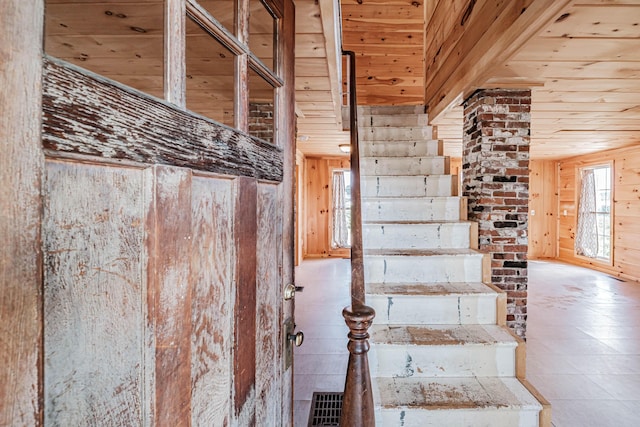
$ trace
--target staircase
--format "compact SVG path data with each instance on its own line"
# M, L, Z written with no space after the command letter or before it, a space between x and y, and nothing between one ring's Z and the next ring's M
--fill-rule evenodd
M371 331L370 361L378 426L528 426L551 425L549 405L524 380L525 365L524 342L511 333L504 323L506 319L506 295L490 284L490 256L477 251L477 224L466 220L466 200L457 195L457 177L449 174L449 160L442 155L442 142L433 139L426 115L417 107L371 107L359 107L363 233L367 303L377 311Z

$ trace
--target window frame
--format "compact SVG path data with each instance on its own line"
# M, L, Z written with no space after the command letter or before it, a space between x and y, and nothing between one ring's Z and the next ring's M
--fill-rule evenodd
M614 176L615 171L613 160L601 161L585 163L576 166L575 172L576 176L575 194L576 206L576 213L574 226L577 234L578 224L578 209L580 197L580 191L583 173L584 169L592 169L609 168L609 203L610 207L609 216L609 258L595 257L591 257L577 253L575 245L575 238L573 248L575 257L590 263L595 263L606 266L614 266L614 260L615 244L614 215L615 203L614 194L615 190L614 187L615 183ZM596 216L599 213L595 212Z
M330 200L329 231L329 246L330 250L335 251L347 250L350 251L353 243L353 234L351 229L352 227L351 221L346 222L349 232L349 246L333 246L333 233L334 227L333 214L335 207L333 202L335 189L333 185L333 176L337 173L350 174L351 172L350 168L338 167L331 167L330 170L331 183L330 188L331 190L329 202ZM345 202L345 211L350 212L349 217L351 219L352 206L351 197L349 200ZM345 191L347 187L345 184Z
M226 28L195 0L165 0L169 1L184 1L187 19L192 19L208 33L226 47L235 55L236 67L235 76L234 127L246 133L249 131L249 68L255 72L274 88L274 123L277 123L278 109L278 89L284 86L284 82L279 75L281 71L280 58L282 50L281 36L282 32L282 15L281 8L275 8L276 3L270 0L260 0L275 19L274 50L274 71L265 65L249 48L248 43L249 36L248 13L250 0L236 0L236 7L235 30L238 37ZM277 138L277 129L274 129L274 143ZM171 55L167 55L167 60L171 59ZM186 88L186 82L182 86ZM182 33L184 39L184 29Z

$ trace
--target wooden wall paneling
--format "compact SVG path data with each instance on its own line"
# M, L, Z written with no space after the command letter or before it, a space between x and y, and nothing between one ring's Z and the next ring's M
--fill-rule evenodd
M326 205L320 183L323 182L320 160L316 158L306 158L306 179L305 183L307 196L307 227L305 231L305 247L306 251L305 256L317 256L322 253L318 242L324 238L323 219L325 214L324 209Z
M364 2L348 1L342 2L343 47L357 53L357 70L358 102L363 105L403 105L424 103L424 24L425 20L424 1L390 1L382 1Z
M122 159L151 164L163 164L222 174L248 176L278 182L282 180L283 153L281 149L269 143L232 131L228 128L181 110L174 106L124 87L117 83L48 57L45 61L45 74L43 98L44 121L43 130L43 146L48 150L112 159Z
M457 176L456 185L455 189L458 195L462 195L462 159L458 157L451 157L449 161L449 169L451 174Z
M42 320L41 183L45 163L41 147L41 113L42 41L44 9L43 0L25 2L21 0L0 1L0 57L3 61L0 76L0 170L0 234L2 241L0 248L0 341L2 345L0 352L0 425L42 425Z
M566 159L559 161L559 252L558 259L598 270L627 279L640 281L640 241L631 237L638 233L636 224L640 223L640 146L634 146ZM576 256L574 252L574 242L576 226L577 204L577 168L590 164L604 163L613 160L614 191L613 222L614 227L613 248L613 265L611 266L583 257ZM563 215L566 209L567 215Z
M156 350L155 365L156 372L155 385L155 423L161 425L188 426L191 416L191 282L191 250L192 246L191 201L192 173L187 169L163 166L154 166L155 176L154 201L154 212L150 220L150 226L153 231L150 240L151 264L149 270L149 283L153 297L153 323Z
M256 290L257 240L257 184L255 179L240 177L235 180L235 189L234 228L236 276L235 285L233 374L234 382L234 402L235 418L238 425L252 425L256 424L255 413L256 338Z
M299 195L300 193L299 204L299 216L300 220L299 243L301 247L302 255L301 261L308 255L307 241L307 232L309 225L309 216L308 211L309 207L308 192L308 172L307 170L308 166L306 157L302 156L302 161L298 164L300 168Z
M307 227L304 233L306 250L305 257L325 257L330 256L347 257L351 254L349 249L332 249L330 244L331 230L332 169L346 169L350 168L348 158L319 158L307 157L305 163L306 179L305 183L307 195L306 197L307 203L306 207Z
M256 327L256 377L255 381L256 395L256 419L275 425L281 425L282 410L281 376L283 370L281 332L281 309L283 302L281 295L282 281L280 276L281 266L280 256L281 252L277 251L281 237L281 215L278 203L278 189L272 184L260 183L257 190L257 240Z
M44 192L46 196L43 229L45 260L44 310L45 358L45 425L97 425L109 420L114 425L149 425L151 421L147 398L152 395L153 365L147 366L147 354L152 351L152 338L147 333L147 288L146 220L150 205L151 184L143 170L65 162L48 161Z
M233 228L234 212L233 180L194 175L192 179L192 239L191 268L193 284L192 292L191 379L191 406L192 410L191 421L192 426L211 425L229 425L231 421L232 395L232 360L233 338L232 330L233 318L232 286L235 273Z
M529 244L528 257L532 259L541 258L557 258L558 199L557 194L557 162L546 160L531 160L530 164L529 213L529 227L528 232Z

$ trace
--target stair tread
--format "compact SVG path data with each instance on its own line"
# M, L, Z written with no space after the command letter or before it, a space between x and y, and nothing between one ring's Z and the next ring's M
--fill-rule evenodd
M447 345L490 344L502 343L515 346L518 342L504 327L496 325L472 325L375 325L371 327L372 342L378 345L382 344L389 345L434 345L438 346Z
M375 220L373 221L363 221L363 224L368 225L434 225L457 224L461 224L468 225L474 221L462 220L402 220Z
M475 255L481 256L485 255L476 250L468 248L444 248L440 249L365 249L363 254L370 256L456 256Z
M432 410L443 409L461 409L518 408L534 410L541 410L542 406L516 378L480 377L462 378L391 378L381 377L376 379L379 390L380 406L384 409L391 409L401 407L412 409Z
M435 283L367 283L366 288L367 294L374 295L405 295L410 296L427 295L429 296L438 295L481 294L494 295L498 292L481 282L437 282Z
M466 196L403 196L399 197L362 197L362 202L375 201L377 200L382 202L382 201L386 202L407 200L408 201L415 201L423 199L425 200L432 199L460 199Z

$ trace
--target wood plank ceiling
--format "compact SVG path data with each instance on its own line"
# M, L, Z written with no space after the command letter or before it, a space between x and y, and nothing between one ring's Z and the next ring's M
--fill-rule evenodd
M340 86L341 82L339 65L341 61L339 50L339 26L337 21L338 7L334 0L297 0L296 5L296 105L298 135L297 148L307 156L347 156L337 148L341 144L349 144L349 132L343 130L341 115Z
M531 157L537 159L556 159L621 147L640 144L640 0L576 0L560 13L543 31L528 41L518 53L504 64L498 66L494 76L485 83L484 87L512 87L524 83L532 86L532 102ZM440 138L444 139L447 154L459 158L461 150L462 108L454 106L435 120Z
M495 74L484 83L484 87L522 87L523 83L533 89L531 156L535 158L555 159L636 144L640 144L640 0L575 0L540 33L528 41L520 51L504 64L497 64ZM437 0L426 0L424 8L421 0L343 0L342 11L345 47L358 52L358 78L359 102L365 104L419 104L424 102L424 60L421 56L431 41L421 39L425 16L432 16ZM462 130L462 107L453 105L433 122L438 126L438 136L445 141L445 153L460 158ZM450 16L457 16L466 9L466 1L440 1ZM397 90L408 84L411 88Z

